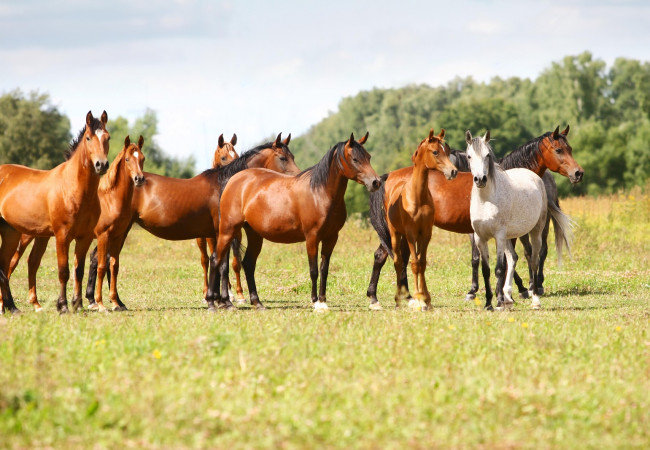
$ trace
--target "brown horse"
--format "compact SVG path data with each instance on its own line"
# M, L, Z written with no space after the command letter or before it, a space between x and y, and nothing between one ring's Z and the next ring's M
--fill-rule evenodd
M289 139L282 141L279 133L276 140L259 146L243 154L228 165L215 169L209 169L190 179L178 179L149 173L145 173L146 183L140 188L134 191L131 207L131 219L126 230L115 243L110 244L113 248L121 250L130 227L135 222L157 237L168 240L184 240L202 237L215 237L218 231L219 221L219 203L222 188L234 174L248 168L264 168L283 173L298 173L299 170L295 164L293 155L287 146ZM95 267L98 261L95 257L91 265L86 295L92 306L95 280ZM120 303L119 294L115 293Z
M541 176L548 169L568 177L573 184L581 180L584 172L572 155L572 149L567 140L569 126L561 133L558 128L530 141L502 159L503 168L522 167L528 168ZM465 234L473 233L469 210L473 179L470 173L460 172L454 180L447 181L442 173L431 170L428 175L428 186L434 202L434 225L445 230ZM381 309L376 296L378 279L389 253L390 239L383 209L385 190L391 189L394 184L402 183L411 176L414 167L407 167L392 172L382 177L386 180L384 184L385 188L370 195L370 215L371 221L380 238L381 243L375 254L375 260L367 293L371 309ZM486 302L491 304L492 294L489 282L490 270L488 266L482 265L482 271L486 289ZM403 246L401 250L405 261L404 265L408 264L409 248ZM400 285L408 286L406 272L403 271Z
M242 264L249 288L251 304L258 308L264 308L257 294L254 276L256 261L262 247L263 239L284 243L306 242L312 285L311 297L315 310L326 309L326 289L329 261L340 231L346 220L346 210L344 196L349 179L365 185L369 191L377 190L382 184L370 164L370 156L362 146L368 138L367 134L357 142L352 134L348 141L341 142L332 147L318 164L296 176L288 176L261 169L255 169L240 173L233 177L223 191L220 208L221 212L217 250L217 266L220 270L221 280L221 299L220 306L231 307L226 281L228 277L227 253L232 239L241 239L241 227L246 229L248 244ZM208 299L209 311L214 311L220 282L216 274L211 275ZM318 273L317 260L318 248L321 241L320 290L318 297L316 287Z
M119 255L119 253L108 247L108 243L115 240L115 235L123 231L131 219L130 208L134 186L141 186L145 181L142 169L145 158L141 151L145 140L141 135L137 145L130 142L130 137L126 136L123 148L109 168L105 176L100 180L98 191L101 213L94 231L98 241L98 253L100 260L106 261L108 252ZM13 272L28 244L35 239L35 243L30 253L28 261L29 300L37 312L41 310L36 293L36 273L43 255L47 247L49 237L34 237L26 234L22 234L19 247L12 259L9 275ZM101 287L106 269L106 265L99 264L98 274L100 282L94 309L105 310L102 299L102 291ZM114 291L115 280L111 278L111 299L117 311L121 308ZM119 257L111 257L111 266L119 265Z
M0 249L0 285L3 302L1 310L7 309L13 313L18 312L11 293L7 276L11 259L18 245L22 233L42 238L55 235L60 291L56 307L60 313L68 313L67 286L70 272L68 264L69 245L75 239L75 262L73 311L81 305L81 285L83 277L85 257L94 236L93 231L101 212L97 190L101 176L108 170L108 142L110 136L106 128L107 115L104 110L100 120L93 117L91 112L87 113L85 125L66 153L67 161L48 171L37 170L17 165L0 165L0 234L2 238Z
M403 266L401 250L405 239L411 252L414 256L411 266L415 281L416 300L409 302L410 306L420 307L425 310L430 308L430 294L427 288L425 277L426 255L432 232L434 216L434 208L433 199L428 188L428 173L432 170L440 170L449 181L456 177L457 170L448 157L443 141L445 132L443 128L436 137L432 128L428 137L421 142L412 157L413 165L412 176L400 184L391 184L392 190L386 190L384 207L387 213L387 221L398 284L395 299L398 307L404 298L408 287L400 285Z
M237 141L237 137L235 133L229 142L224 142L223 134L219 136L218 145L215 151L212 166L212 168L223 167L239 157L234 148ZM205 299L208 288L208 278L209 256L213 254L216 246L216 242L214 238L197 238L196 242L201 254L201 262L203 270L204 282L203 294ZM232 265L236 278L236 291L238 301L244 301L243 289L241 283L241 266L237 255L233 255ZM286 145L290 142L291 134L285 139ZM206 251L209 247L210 252Z

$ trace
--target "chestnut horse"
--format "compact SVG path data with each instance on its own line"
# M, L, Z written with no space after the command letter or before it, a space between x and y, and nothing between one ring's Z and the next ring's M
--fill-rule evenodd
M95 119L90 111L86 114L86 124L66 153L66 161L53 169L45 171L32 169L17 165L0 165L0 234L2 238L0 249L0 285L3 301L0 311L8 310L14 313L18 312L9 287L8 273L11 260L20 240L21 233L42 238L55 235L60 292L56 308L61 313L68 313L67 286L70 273L68 256L70 243L76 240L75 251L74 293L72 301L73 311L81 305L81 286L84 270L85 256L94 236L93 231L100 214L100 206L97 191L101 175L105 173L109 166L107 158L110 136L106 128L107 116L105 110L99 119Z
M146 183L134 192L131 208L131 219L126 230L116 243L110 244L120 251L128 232L134 222L157 237L168 240L178 240L195 239L201 237L215 237L218 231L219 219L219 201L222 189L233 175L247 168L266 168L273 171L294 174L299 172L292 154L287 145L289 138L282 142L280 133L274 141L266 143L246 152L239 158L227 165L216 169L209 169L190 179L178 179L149 173L145 173ZM95 278L94 266L101 261L96 258L91 265L86 293L92 308ZM118 270L119 266L115 265L114 271Z
M368 138L367 134L357 142L352 134L349 140L334 145L316 165L295 176L288 176L260 169L250 170L234 176L223 191L220 208L221 212L217 250L217 263L221 276L221 293L220 306L231 307L226 282L228 278L227 252L232 240L241 238L241 228L245 227L248 244L242 263L247 281L251 304L257 308L264 308L258 297L254 275L256 263L264 239L282 243L306 242L312 285L311 299L315 310L327 309L326 290L329 262L340 231L345 222L347 214L344 199L349 179L365 185L372 192L380 187L380 181L370 164L370 156L363 147ZM211 274L208 302L210 312L214 311L220 283L218 277ZM316 287L318 275L317 258L318 248L321 243L320 288L318 297Z
M403 241L407 241L410 252L414 257L411 265L415 281L416 299L409 302L410 307L416 306L425 310L430 308L430 295L425 281L426 254L432 233L434 210L433 199L428 188L428 171L433 170L442 171L448 180L455 178L458 169L449 161L443 141L445 132L443 128L436 137L432 128L428 137L421 142L412 157L413 165L412 177L400 184L393 184L391 190L387 190L385 196L388 228L390 235L394 262L397 278L396 305L400 306L402 297L407 291L406 287L400 285L403 262L401 252Z
M235 133L229 142L225 142L222 133L218 140L218 145L214 153L212 168L223 167L239 157L234 148L237 142L237 137ZM216 246L216 242L214 238L197 238L196 242L201 254L201 262L203 270L204 283L203 294L205 299L208 288L208 277L209 255L213 254ZM236 291L238 300L243 301L244 298L240 275L241 267L236 254L233 257L232 264L236 277ZM287 146L291 137L290 133L286 140ZM206 251L209 247L210 252Z
M134 186L141 186L145 181L142 169L145 158L141 151L145 140L141 135L137 144L132 144L128 135L123 148L110 166L106 174L100 181L98 190L101 212L94 232L98 242L98 255L106 259L110 250L107 243L115 239L115 234L122 232L131 220L130 208ZM37 312L41 309L36 293L35 277L43 255L47 247L49 237L34 237L23 233L18 249L12 259L9 274L13 272L27 246L33 240L36 240L28 259L29 300ZM100 284L97 294L96 304L98 309L105 310L102 300L101 284L105 273L100 270L99 274ZM111 299L117 311L122 307L111 290ZM111 280L111 288L114 288L115 280ZM111 256L111 265L115 264L112 259L118 259Z
M572 183L579 182L582 178L584 171L572 157L572 149L566 138L569 131L569 126L561 133L558 128L532 140L515 150L504 158L504 166L528 168L541 176L549 169L568 177ZM469 212L471 191L473 182L471 173L459 172L455 180L447 181L439 171L430 171L428 177L429 190L434 200L434 225L444 230L465 234L473 234ZM370 216L371 222L380 239L380 245L375 252L373 269L367 293L371 309L381 309L377 296L377 286L381 270L389 254L390 238L385 218L384 203L385 189L390 189L393 184L401 183L412 175L413 167L407 167L389 173L381 177L385 180L384 188L370 195ZM490 272L489 266L482 265L482 273L486 288L486 301L491 303L492 293L489 282ZM409 254L408 245L401 248L405 267L408 262ZM408 286L405 272L403 270L401 285ZM458 168L463 165L459 161Z

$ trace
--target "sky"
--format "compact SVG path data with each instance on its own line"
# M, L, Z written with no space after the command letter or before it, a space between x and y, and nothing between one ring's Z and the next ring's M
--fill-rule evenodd
M419 82L438 87L459 76L487 82L494 76L535 78L553 62L587 50L610 65L618 56L650 61L650 1L570 0L557 1L369 0L290 1L114 0L108 2L81 0L1 0L0 5L0 95L18 88L25 93L35 90L49 94L53 105L70 118L73 135L83 126L88 109L98 116L105 109L111 119L121 115L132 122L149 108L157 112L159 123L158 145L169 154L182 157L194 155L197 172L209 167L219 134L237 133L240 152L279 132L299 136L336 109L341 99L375 87L390 88ZM333 144L345 137L332 136Z

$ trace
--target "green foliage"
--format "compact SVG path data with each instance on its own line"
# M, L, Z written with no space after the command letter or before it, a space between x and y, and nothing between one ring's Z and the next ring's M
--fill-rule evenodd
M293 142L292 147L302 168L315 163L334 143L348 138L350 132L360 135L370 130L370 138L366 147L373 156L372 164L379 174L412 164L409 157L431 128L445 128L447 140L453 148L464 149L464 131L470 128L475 135L490 128L496 154L503 156L531 139L560 126L571 125L570 141L575 157L585 170L584 182L572 187L565 178L557 177L561 196L608 193L644 184L650 176L650 151L648 145L650 134L650 63L620 58L608 69L603 61L593 58L589 51L553 63L534 81L514 77L508 79L494 78L488 83L479 83L470 78L456 78L444 86L411 85L397 89L373 89L341 100L338 112L331 114ZM367 213L366 193L357 188L346 194L349 213Z
M0 164L19 164L40 169L50 169L64 161L64 152L67 148L71 139L70 130L70 123L67 117L60 113L56 107L52 106L48 95L32 91L27 97L19 89L0 96Z
M113 159L123 147L125 137L129 135L132 142L136 142L141 134L145 141L143 152L146 158L144 170L148 172L179 178L191 178L194 174L195 161L191 156L185 159L180 159L169 156L162 150L154 138L158 133L158 120L155 111L147 109L142 117L137 118L133 125L129 125L128 120L120 116L113 120L109 120L108 129L112 136L109 153L109 161Z

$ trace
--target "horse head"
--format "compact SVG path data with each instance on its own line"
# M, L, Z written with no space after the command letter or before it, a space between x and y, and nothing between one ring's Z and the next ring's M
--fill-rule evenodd
M584 173L583 169L575 160L572 155L572 148L569 144L567 138L569 131L569 124L566 129L560 132L558 127L540 142L540 148L543 160L548 169L567 177L572 184L576 184L581 181Z
M237 153L234 148L237 142L237 137L234 133L229 143L225 142L222 133L218 140L218 145L214 153L213 162L212 167L215 168L227 165L228 164L239 157Z
M448 180L454 179L458 171L454 164L449 160L449 149L445 145L443 139L446 131L443 128L438 135L434 135L434 131L432 127L428 137L422 140L412 157L412 161L416 165L424 164L427 169L434 170L438 170L443 173Z
M141 135L136 145L130 142L130 138L127 134L124 144L124 159L129 177L133 180L136 187L142 186L146 180L142 171L145 159L142 149L144 143L144 139Z
M291 134L288 135L286 139L281 140L281 133L279 133L275 140L268 149L271 153L264 166L266 168L274 171L291 175L296 175L301 172L295 163L294 155L291 152L288 146L291 139Z
M357 181L357 183L365 185L369 192L373 192L379 189L381 185L381 181L370 164L370 155L363 146L369 137L369 131L358 141L356 141L352 132L349 140L345 142L340 161L340 166L343 174L346 178Z
M86 117L86 126L83 135L83 142L85 146L87 156L90 160L94 169L97 174L102 175L106 172L109 166L108 156L110 135L106 128L107 120L107 115L106 111L103 112L100 120L94 118L90 110Z
M490 135L489 129L483 137L472 138L471 132L468 129L465 134L466 142L468 146L466 152L474 182L478 188L484 188L489 178L493 176L494 172L495 158L493 151L489 145Z

